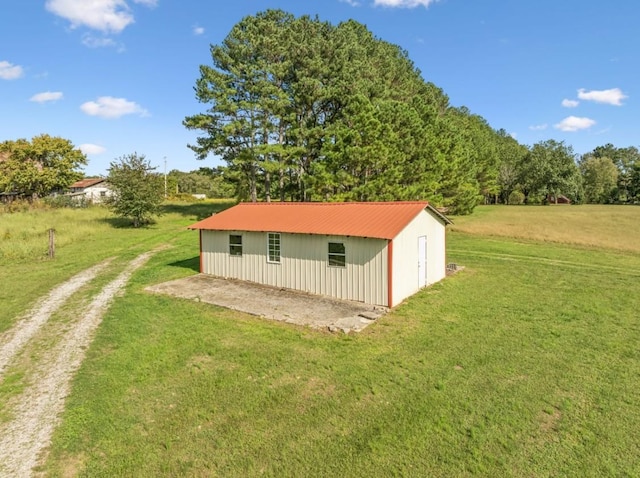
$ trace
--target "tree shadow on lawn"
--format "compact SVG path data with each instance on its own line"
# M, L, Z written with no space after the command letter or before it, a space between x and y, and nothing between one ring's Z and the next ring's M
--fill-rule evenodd
M119 229L136 229L133 224L133 221L129 218L115 217L99 218L98 221L103 222L109 225L114 228ZM153 220L149 223L140 225L137 229L144 229L148 227L152 226L157 223Z
M188 259L172 262L167 265L174 267L178 267L192 270L199 273L200 271L200 255Z
M163 213L176 213L188 217L196 217L199 221L230 207L236 203L235 199L226 201L214 202L200 202L186 203L173 202L164 204L160 207Z

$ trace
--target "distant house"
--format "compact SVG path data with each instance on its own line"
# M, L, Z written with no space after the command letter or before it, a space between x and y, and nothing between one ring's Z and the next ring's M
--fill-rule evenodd
M566 205L571 204L571 200L565 196L564 195L560 195L554 196L553 194L549 194L546 199L547 204L556 204L561 205L559 204Z
M451 221L425 201L419 202L324 203L242 203L190 226L200 231L200 271L206 274L236 279L382 306L393 307L423 287L443 279L446 275L445 228Z
M85 199L92 203L100 203L107 197L112 195L112 191L104 178L88 178L76 182L70 185L71 196Z

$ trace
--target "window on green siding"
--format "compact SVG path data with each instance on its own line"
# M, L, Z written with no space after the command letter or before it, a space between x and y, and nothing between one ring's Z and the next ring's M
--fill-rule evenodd
M346 261L346 253L344 243L330 242L328 244L328 262L329 266L345 267Z
M242 235L229 235L229 251L230 255L235 256L242 256L243 245L242 242Z
M280 263L281 251L281 238L280 233L268 233L268 262Z

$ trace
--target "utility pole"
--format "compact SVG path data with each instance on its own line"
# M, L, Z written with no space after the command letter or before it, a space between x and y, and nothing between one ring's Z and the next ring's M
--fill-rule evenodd
M167 163L166 156L162 159L164 159L164 194L165 200L167 197Z

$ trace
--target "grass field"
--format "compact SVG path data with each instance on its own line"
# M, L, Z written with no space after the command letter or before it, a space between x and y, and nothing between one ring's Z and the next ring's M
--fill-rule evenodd
M456 218L456 224L450 229L475 235L504 237L549 242L554 242L640 253L640 241L636 235L640 230L640 212L636 206L625 206L615 207L599 205L577 206L560 206L539 207L517 206L478 207L472 215Z
M132 280L125 293L109 310L77 377L44 471L48 476L493 476L639 476L640 468L640 321L637 314L640 273L640 208L575 206L567 207L484 207L472 216L457 218L448 233L448 261L464 265L467 269L416 295L358 335L334 335L267 321L212 306L144 293L144 286L191 274L197 266L198 236L183 227L210 211L176 204L156 225L144 230L123 229L81 210L73 220L95 222L96 232L89 228L87 242L76 238L61 248L55 261L24 258L3 263L0 292L10 305L0 311L0 330L8 328L16 315L58 282L105 257L128 257L163 242L175 246L159 253ZM13 222L31 220L2 216L2 228ZM591 225L596 217L603 225Z

